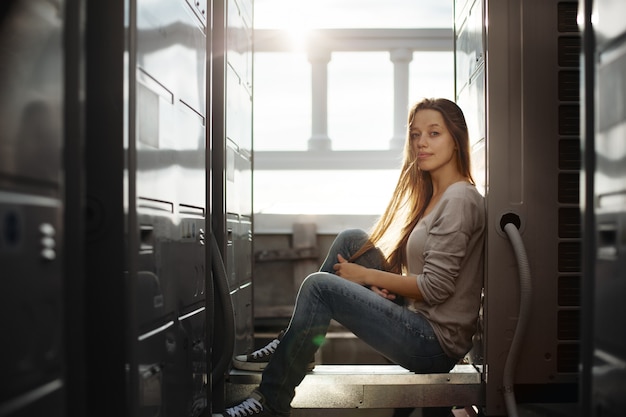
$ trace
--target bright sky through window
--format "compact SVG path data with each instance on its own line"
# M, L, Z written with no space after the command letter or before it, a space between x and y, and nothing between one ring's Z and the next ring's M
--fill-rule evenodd
M287 29L296 27L305 28L443 28L452 26L452 18L453 0L255 0L255 28Z
M254 67L254 141L255 157L261 158L264 151L306 151L311 132L312 81L311 66L303 46L308 29L341 28L376 29L451 28L453 21L452 0L255 0L255 29L281 29L289 33L295 47L293 52L256 52ZM388 150L393 135L394 67L388 51L333 51L327 67L327 132L335 151ZM397 180L397 170L365 169L358 171L335 170L331 165L324 171L289 170L254 171L254 208L256 214L381 214ZM409 67L409 104L426 97L454 98L454 64L452 48L447 52L414 51ZM330 189L342 189L350 191L333 194L333 198L326 198Z

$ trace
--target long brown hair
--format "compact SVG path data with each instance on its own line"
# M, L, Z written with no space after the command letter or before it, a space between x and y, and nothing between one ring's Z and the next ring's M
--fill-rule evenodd
M423 215L432 197L433 191L432 179L429 172L420 170L416 162L417 157L416 152L410 141L409 129L417 112L428 109L437 111L443 116L446 127L456 143L458 170L470 183L475 184L471 174L469 137L466 121L462 111L454 102L441 98L436 99L425 99L413 105L409 110L407 124L407 137L405 142L403 162L399 178L391 199L386 209L373 228L370 234L370 240L352 256L351 260L356 259L368 250L379 246L386 255L386 270L401 274L407 265L406 246L410 234Z

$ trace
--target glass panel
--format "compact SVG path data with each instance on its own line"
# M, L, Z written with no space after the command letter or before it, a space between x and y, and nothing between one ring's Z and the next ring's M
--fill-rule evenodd
M287 27L328 28L430 28L451 27L453 20L453 1L429 0L327 0L304 1L283 0L255 0L255 28L283 28Z
M424 98L447 98L454 101L454 54L451 50L450 52L413 52L413 59L409 65L409 100L410 104L418 101Z
M328 67L328 134L332 141L332 150L367 150L389 149L389 142L393 134L393 67L387 52L355 52L351 53L334 53Z
M289 214L316 214L320 215L331 214L370 214L381 215L390 199L400 171L390 170L358 170L352 171L340 170L302 171L255 171L255 187L254 204L256 213Z
M254 75L255 79L254 102L254 150L306 150L308 140L311 134L311 70L306 55L302 53L256 53Z

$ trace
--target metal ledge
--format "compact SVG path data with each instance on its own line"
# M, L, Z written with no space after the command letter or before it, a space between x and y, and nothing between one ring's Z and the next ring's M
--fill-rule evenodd
M396 365L318 365L312 372L308 373L302 383L296 388L296 395L292 403L292 408L311 409L389 408L406 407L424 407L484 405L484 391L480 373L473 365L457 365L450 373L436 374L416 374ZM261 373L233 370L227 385L227 400L234 403L245 398L260 383Z

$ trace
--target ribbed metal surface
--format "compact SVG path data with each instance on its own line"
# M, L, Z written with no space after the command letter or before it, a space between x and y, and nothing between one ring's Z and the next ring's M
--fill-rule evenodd
M558 46L558 64L563 67L578 67L580 55L581 45L581 41L579 36L564 36L559 39Z
M559 106L559 134L564 135L579 135L580 125L580 121L579 108L578 104L569 105L568 104Z
M580 142L578 138L574 139L561 139L559 142L559 169L566 170L579 170L581 166L581 151Z
M558 265L557 299L558 303L557 322L557 373L577 373L579 359L580 319L581 242L580 183L581 156L580 135L580 72L579 68L581 41L577 20L578 2L559 2L557 7L558 49L558 97L559 101L558 124L559 143L558 164L559 173L558 178Z
M581 268L581 246L580 242L563 242L559 244L558 251L559 254L558 259L558 268L560 272L580 272Z
M558 90L559 96L559 100L568 101L580 101L580 72L577 70L572 70L570 71L563 71L559 72L559 77L558 81L559 83Z
M566 172L564 173L560 173L558 177L558 202L564 204L578 204L579 200L579 192L580 182L579 173L575 172Z
M579 310L563 310L558 312L558 336L559 340L579 340L579 323L580 315Z
M559 306L580 306L580 297L581 275L572 275L570 276L563 276L559 277L558 284L558 302Z
M577 2L564 2L558 4L558 32L577 32L578 30L577 16L578 12L578 6Z
M573 373L578 372L580 357L579 348L579 344L560 344L557 349L558 360L557 363L557 368L558 372L563 373Z
M558 232L560 238L580 238L581 236L580 209L577 207L563 207L559 209L559 223Z

